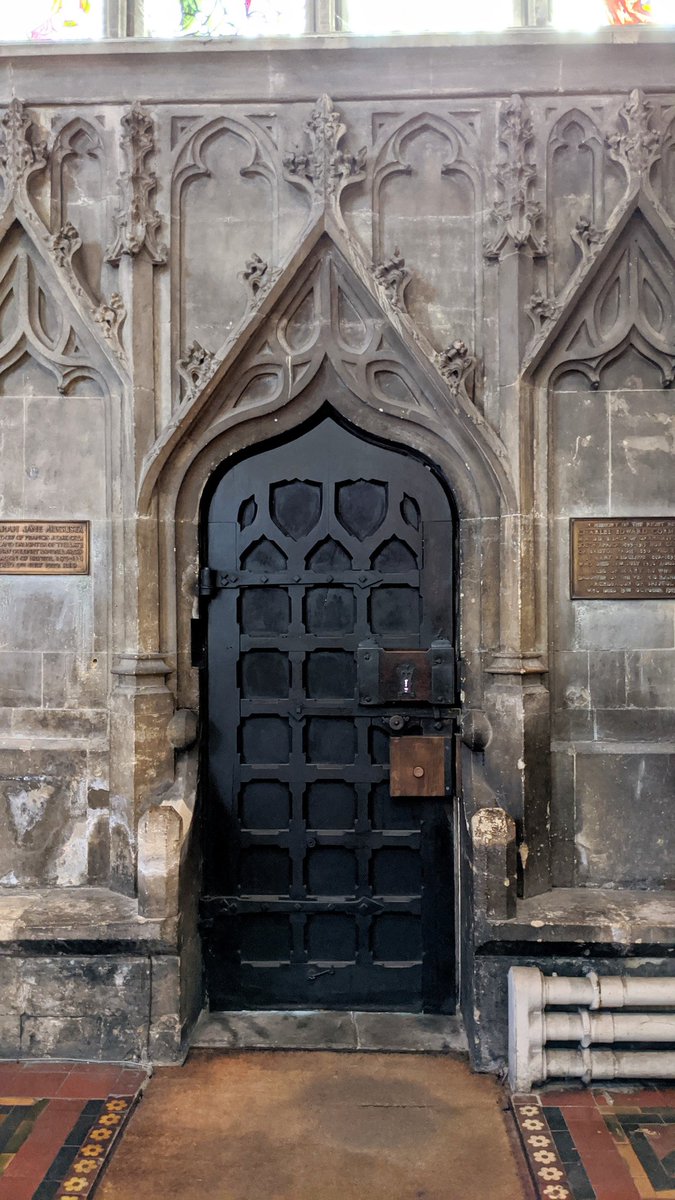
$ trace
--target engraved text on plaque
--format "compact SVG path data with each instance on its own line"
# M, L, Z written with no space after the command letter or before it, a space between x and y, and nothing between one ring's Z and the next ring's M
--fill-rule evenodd
M675 517L629 517L625 518L572 518L570 524L571 566L571 595L573 599L660 599L675 598Z
M70 575L89 574L89 521L37 521L0 521L0 574L43 575Z

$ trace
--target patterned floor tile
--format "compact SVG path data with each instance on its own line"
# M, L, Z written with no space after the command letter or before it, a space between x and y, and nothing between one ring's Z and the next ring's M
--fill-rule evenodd
M640 1086L634 1089L545 1089L533 1094L511 1096L511 1102L522 1143L540 1200L675 1200L675 1091Z
M0 1068L0 1200L75 1200L79 1197L90 1198L147 1077L145 1071L97 1064L60 1063L52 1071L52 1064L1 1063ZM2 1093L11 1084L11 1095Z

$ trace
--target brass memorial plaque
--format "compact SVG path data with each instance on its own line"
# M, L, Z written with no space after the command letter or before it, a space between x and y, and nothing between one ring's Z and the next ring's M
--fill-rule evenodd
M0 521L0 574L37 575L83 575L89 573L89 521L19 521Z
M570 522L571 572L571 599L675 599L675 517L628 517L624 518L572 518Z

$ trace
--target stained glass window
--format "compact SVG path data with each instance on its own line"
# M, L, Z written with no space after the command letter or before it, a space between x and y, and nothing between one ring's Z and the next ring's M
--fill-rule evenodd
M306 29L306 0L144 0L145 35L157 37L197 36L213 36L302 35Z
M426 32L459 32L499 30L505 29L514 24L514 9L513 0L474 0L470 5L464 0L428 0L423 4L410 3L410 0L344 0L339 28L355 35L412 34Z
M552 25L562 30L593 30L606 25L651 25L670 26L675 25L675 0L552 0Z
M4 41L18 40L55 41L100 38L103 33L103 22L104 0L24 0L17 4L10 4L3 0L0 21L0 37Z

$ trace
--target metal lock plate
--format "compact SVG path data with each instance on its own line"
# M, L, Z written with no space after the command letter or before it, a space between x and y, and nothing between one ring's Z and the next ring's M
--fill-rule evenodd
M391 797L444 797L446 780L445 770L446 742L445 737L433 737L407 737L390 739L390 780L389 789Z

